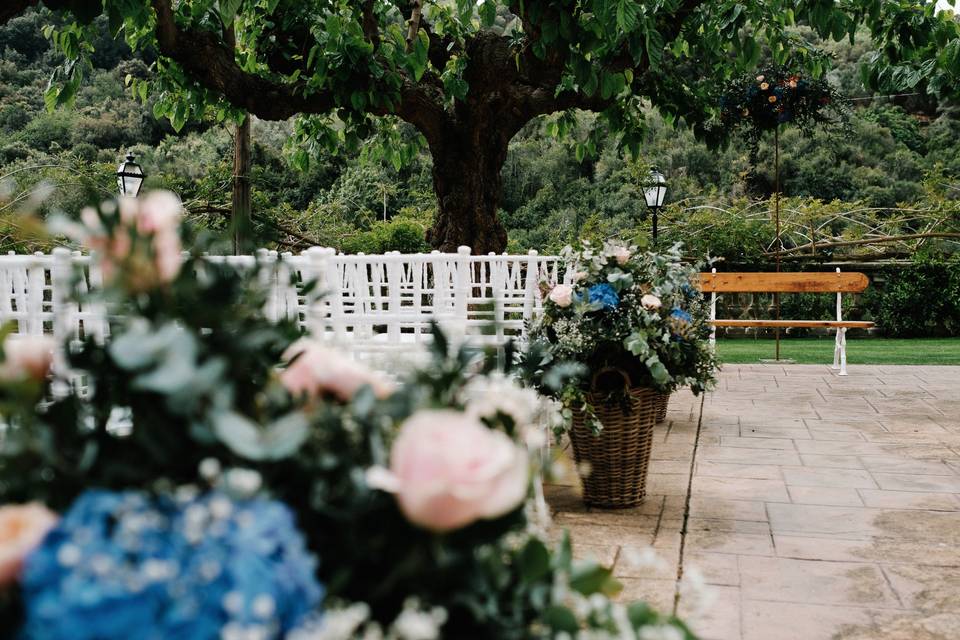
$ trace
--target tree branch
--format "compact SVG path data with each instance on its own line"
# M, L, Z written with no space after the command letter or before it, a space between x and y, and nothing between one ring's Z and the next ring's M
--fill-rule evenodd
M374 50L378 50L380 43L380 35L376 16L374 10L374 6L375 0L365 0L362 6L362 26L366 39L374 45Z
M300 113L324 113L336 106L330 93L319 93L305 96L297 89L278 84L256 75L244 71L236 62L234 50L222 42L211 32L182 28L176 24L170 0L152 0L152 5L156 13L156 36L161 54L175 61L199 83L223 96L234 105L267 120L283 120Z
M840 247L879 244L915 240L930 238L953 239L960 239L960 233L944 232L930 232L928 233L907 234L898 236L886 236L882 237L847 241L817 242L815 246L818 250ZM782 256L784 256L811 249L814 245L811 242L787 249L780 252ZM765 252L765 255L775 255L776 252Z
M422 12L422 0L413 0L410 20L408 22L408 30L406 38L406 49L408 53L413 50L413 43L419 31Z

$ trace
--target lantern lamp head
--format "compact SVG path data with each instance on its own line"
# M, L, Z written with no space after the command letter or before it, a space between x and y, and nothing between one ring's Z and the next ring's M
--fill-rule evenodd
M644 187L644 195L647 207L654 210L658 209L663 206L666 190L666 180L664 175L660 171L653 169L650 173L649 179L647 183Z
M136 163L133 153L128 153L124 162L119 165L116 174L118 188L121 196L132 197L137 197L141 188L145 176L139 164Z

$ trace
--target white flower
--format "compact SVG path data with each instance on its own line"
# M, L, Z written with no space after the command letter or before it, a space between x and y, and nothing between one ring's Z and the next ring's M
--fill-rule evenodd
M446 621L447 615L445 610L438 607L428 611L421 611L415 601L409 600L405 604L404 609L392 625L391 632L397 640L438 640L441 636L441 627Z
M570 285L562 284L558 284L549 293L548 298L558 306L561 307L568 307L572 304L573 289Z
M679 586L680 601L684 603L690 619L694 619L703 615L712 605L716 594L708 587L702 574L696 567L685 570Z
M684 640L684 635L679 629L673 626L665 625L659 625L655 626L646 626L641 629L638 635L639 640Z
M530 425L541 408L541 398L535 390L519 386L515 380L501 373L495 373L485 376L476 376L469 381L462 391L465 402L467 414L479 418L494 418L499 413L511 417L517 426Z
M622 556L626 565L632 569L642 571L649 571L652 573L657 573L669 570L669 567L665 561L659 556L653 548L648 546L640 549L625 546L622 550Z
M262 477L260 473L254 470L241 468L231 468L224 474L223 479L224 489L232 495L243 498L247 498L251 497L259 491L262 485Z
M650 294L644 294L641 299L641 303L644 308L650 310L657 310L661 308L662 304L661 300L657 296Z
M332 607L325 609L320 619L310 619L288 635L286 640L352 640L369 619L370 609L366 603L354 603L344 607Z

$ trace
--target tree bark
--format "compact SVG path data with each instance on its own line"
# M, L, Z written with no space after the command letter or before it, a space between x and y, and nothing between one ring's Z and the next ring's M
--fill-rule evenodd
M428 233L428 242L441 251L452 252L462 245L470 246L474 254L505 251L507 243L507 233L497 215L502 189L501 171L505 162L510 137L495 129L485 141L476 128L470 135L450 137L437 144L443 149L431 148L433 159L433 183L438 205L434 226Z
M250 144L250 126L251 116L247 115L241 124L237 124L234 148L234 162L231 219L231 232L233 237L234 253L238 255L249 253L253 250L252 231L251 192L249 175L251 163Z

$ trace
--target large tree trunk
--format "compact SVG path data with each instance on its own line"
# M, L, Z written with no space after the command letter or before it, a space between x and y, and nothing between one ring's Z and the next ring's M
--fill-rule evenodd
M234 160L231 227L235 255L241 255L253 251L251 197L251 188L249 175L251 163L250 144L250 127L251 117L248 113L241 124L237 125L234 149Z
M474 255L505 251L507 243L507 233L497 215L502 189L501 171L506 159L508 144L513 131L495 131L490 135L481 134L479 128L473 127L467 135L450 136L439 143L431 145L433 160L433 182L438 204L438 210L433 229L428 233L428 239L433 246L442 251L452 252L462 245L470 246Z

